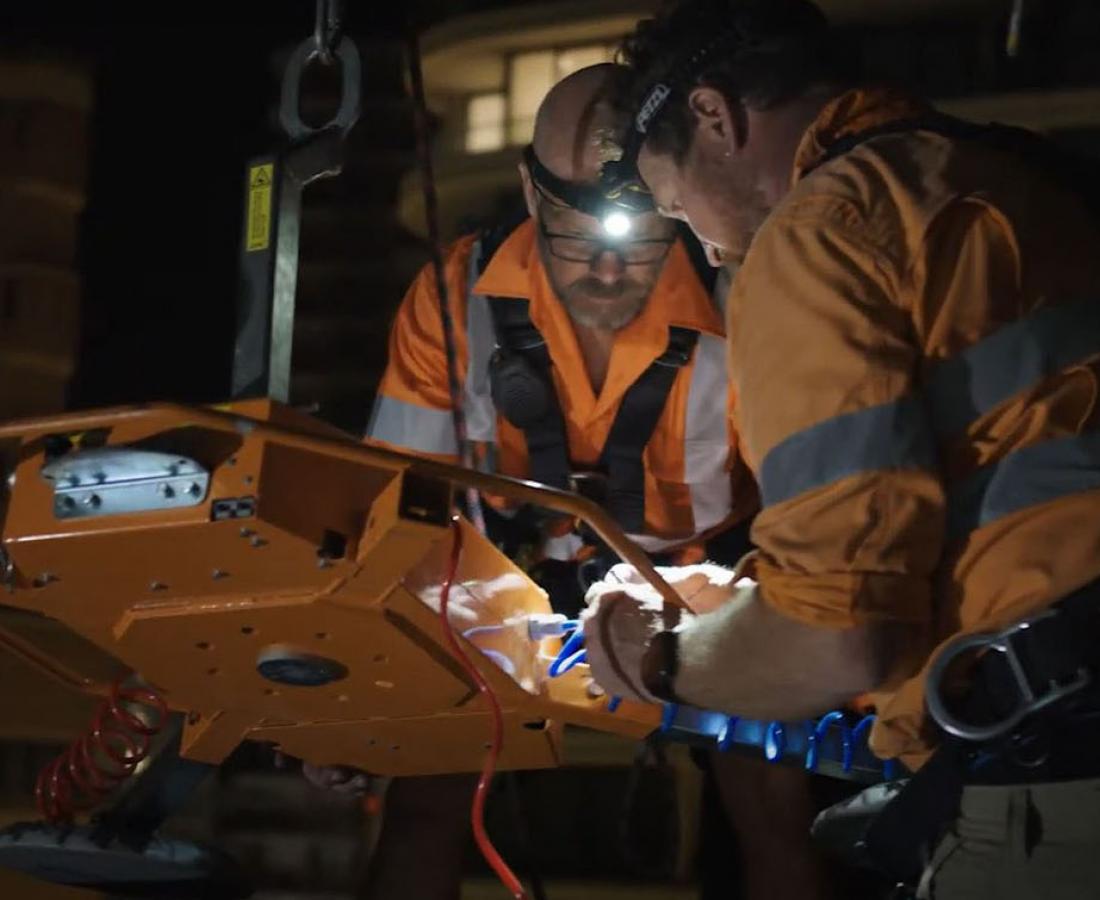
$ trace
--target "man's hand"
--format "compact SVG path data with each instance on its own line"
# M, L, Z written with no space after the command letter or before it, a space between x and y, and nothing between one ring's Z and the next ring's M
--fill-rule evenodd
M645 691L641 676L643 656L651 637L663 628L661 599L641 597L629 590L629 586L619 585L618 589L607 591L597 596L582 614L587 661L595 682L611 695L647 702L660 702Z
M306 780L316 787L329 790L339 794L361 797L367 793L371 784L371 776L364 771L342 766L318 766L308 763L302 763L302 773Z
M697 614L707 613L719 607L736 594L734 583L737 579L737 573L733 570L711 563L674 567L656 567L657 571L684 600L690 610ZM625 590L628 586L631 591L639 590L644 593L636 595L660 599L656 592L632 565L621 563L612 567L602 581L592 585L586 597L586 603L591 604L599 597L609 592Z
M621 564L611 569L605 579L591 587L586 597L589 608L583 615L588 664L597 683L611 694L651 702L657 702L645 689L641 678L643 656L652 636L665 628L660 596L631 565ZM684 599L692 613L701 614L721 606L734 595L734 572L711 563L681 567L659 567L658 571ZM681 628L691 617L690 613L680 612Z
M303 777L314 787L345 795L361 797L367 793L371 785L371 776L367 773L347 766L319 766L303 761L301 769ZM275 764L277 768L288 769L292 758L280 752L275 753Z

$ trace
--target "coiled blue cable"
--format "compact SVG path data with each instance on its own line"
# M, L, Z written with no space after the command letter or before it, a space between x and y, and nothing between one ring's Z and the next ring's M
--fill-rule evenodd
M850 772L853 765L854 747L857 741L861 739L875 721L875 715L870 714L864 716L851 730L851 739L850 744L845 745L842 763L842 768L845 773Z
M831 726L835 724L841 726L844 757L846 761L850 759L852 736L845 723L845 714L841 711L835 710L828 713L819 720L809 736L807 753L805 759L805 770L812 772L816 771L819 759L820 745Z
M765 758L770 762L776 762L781 758L786 747L786 736L784 724L778 721L773 721L768 724L765 734L764 745Z
M722 752L726 752L734 746L736 727L741 718L736 716L728 716L717 736L717 747Z
M583 648L584 638L583 631L577 627L563 644L557 655L548 668L548 677L553 678L558 677L586 659L585 652Z
M665 734L672 728L679 708L677 704L665 704L662 711L662 718L660 726L660 731Z

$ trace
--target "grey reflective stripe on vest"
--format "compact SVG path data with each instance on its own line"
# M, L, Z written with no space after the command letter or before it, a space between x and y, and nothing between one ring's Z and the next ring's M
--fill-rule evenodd
M701 333L695 351L686 413L684 454L685 460L685 479L690 490L695 533L700 533L721 523L730 515L732 508L731 476L727 468L729 453L729 435L727 421L728 381L725 338Z
M1004 401L1038 384L1051 375L1100 353L1100 297L1038 309L1019 321L1005 325L956 356L938 363L931 370L925 389L936 435L943 438L956 435Z
M452 411L428 408L379 394L375 401L366 434L370 438L413 451L436 454L457 454L458 450L455 438Z
M497 426L497 412L491 397L489 374L489 363L496 344L491 315L487 298L473 291L480 274L481 239L473 244L469 260L467 280L467 351L468 359L464 390L464 395L467 435L469 440L492 444L496 442Z
M937 470L936 451L925 409L918 399L908 396L891 402L845 414L821 422L789 437L777 445L766 455L760 468L760 489L764 506L771 506L855 475L874 472L908 469Z
M1015 512L1081 492L1100 489L1100 430L1050 440L1014 451L982 468L948 488L947 529L949 538L957 538Z

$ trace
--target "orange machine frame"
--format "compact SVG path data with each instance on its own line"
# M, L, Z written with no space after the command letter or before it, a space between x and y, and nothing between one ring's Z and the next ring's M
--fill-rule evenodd
M374 448L272 401L249 401L215 409L159 404L20 421L0 426L0 460L9 459L7 496L0 485L0 538L10 564L1 603L59 623L49 640L22 635L12 626L0 633L0 644L79 691L102 693L112 677L131 669L162 692L171 709L185 714L181 754L217 764L245 739L267 742L312 763L350 765L395 776L480 769L489 735L488 708L443 643L437 600L449 549L453 487L471 487L584 519L624 560L635 565L673 608L682 601L600 507L576 495ZM490 654L473 654L501 700L506 724L502 768L548 767L560 763L562 726L568 722L637 739L659 723L659 708L627 702L608 714L606 697L592 697L582 667L554 680L546 677L546 658L559 648L557 638L534 643L526 637L526 616L551 611L544 592L465 521L464 546L452 599L455 627L477 626L469 641ZM90 433L107 446L156 446L198 461L212 473L204 502L185 508L59 521L54 515L53 486L41 477L49 438L68 437L78 449ZM346 669L345 677L321 687L290 686L266 680L257 670L257 658L280 647L333 660ZM216 499L254 497L254 517L215 521L211 514ZM346 549L339 559L321 554L327 534L339 534Z

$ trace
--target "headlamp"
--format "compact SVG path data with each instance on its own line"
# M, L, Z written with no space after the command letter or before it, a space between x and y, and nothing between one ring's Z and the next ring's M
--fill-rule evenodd
M635 216L655 210L652 198L644 186L638 185L640 190L626 193L620 198L609 197L602 182L598 184L580 184L559 178L540 161L534 151L530 145L524 150L524 160L536 188L549 198L597 219L607 237L614 239L625 238L632 230Z
M611 238L622 238L627 236L631 232L633 225L631 217L625 213L619 210L612 210L605 215L601 223L605 234Z
M606 162L601 169L599 187L605 203L626 209L634 208L636 204L647 204L646 209L655 209L653 200L638 171L638 158L647 138L650 127L676 92L684 90L693 83L707 66L715 53L739 54L759 49L760 41L745 30L739 22L731 22L718 30L714 39L671 65L661 80L653 84L646 93L631 122L623 143L622 153L618 159Z

